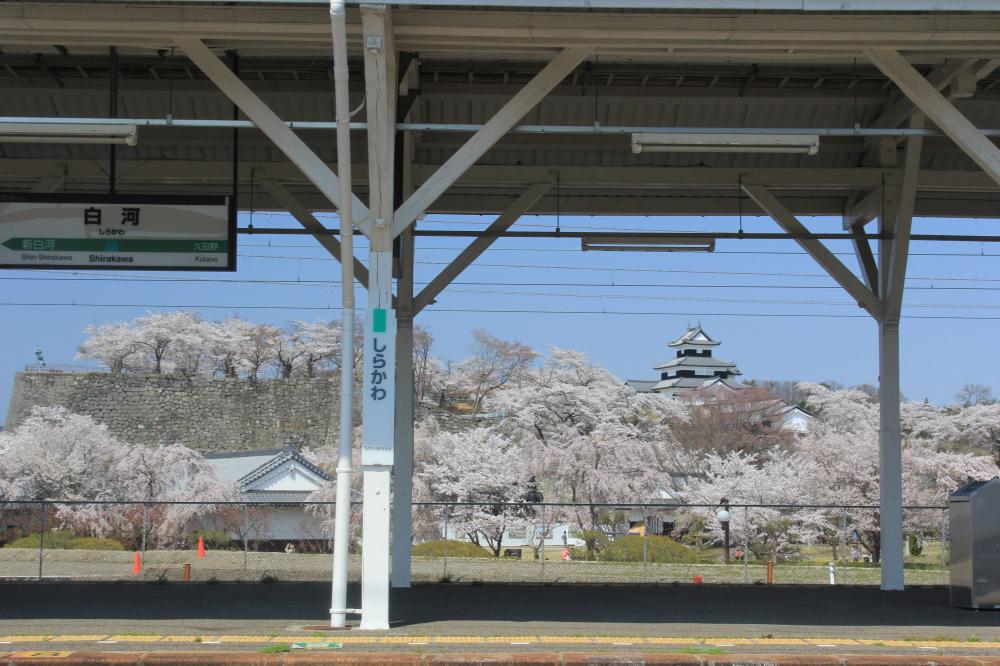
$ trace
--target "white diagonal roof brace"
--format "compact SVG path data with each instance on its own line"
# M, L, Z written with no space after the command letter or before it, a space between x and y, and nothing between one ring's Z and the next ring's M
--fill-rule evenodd
M500 109L492 118L463 145L399 207L395 214L392 226L392 237L396 236L421 215L470 167L512 128L591 53L591 48L567 48L562 51Z
M797 243L872 316L879 320L882 309L880 302L873 292L818 240L814 238L809 238L810 232L794 215L769 192L761 186L743 184L743 190L788 233L794 235Z
M324 196L340 208L339 178L273 111L197 38L189 37L175 37L174 42L203 73L228 97L240 108L243 112L302 172ZM368 226L368 208L354 195L352 216L356 226L367 234Z
M455 279L492 245L499 235L508 229L542 197L551 187L551 183L534 184L512 203L486 230L485 235L475 239L449 264L421 290L414 300L413 309L415 315L429 304Z
M908 96L918 108L943 131L996 182L1000 185L1000 149L964 116L896 51L889 49L872 49L865 52L868 58Z
M983 61L976 59L965 59L963 60L950 60L933 70L927 75L926 80L935 90L941 91L963 74L973 69ZM915 105L905 94L888 106L869 126L877 128L894 128L902 124L913 111Z
M903 177L895 219L892 223L893 237L891 241L891 250L888 275L883 276L885 287L882 298L886 320L898 322L901 312L905 277L914 209L917 189L917 183L923 140L919 135L906 138L906 148L904 164ZM917 113L912 116L910 126L914 128L922 128L924 121L923 114Z

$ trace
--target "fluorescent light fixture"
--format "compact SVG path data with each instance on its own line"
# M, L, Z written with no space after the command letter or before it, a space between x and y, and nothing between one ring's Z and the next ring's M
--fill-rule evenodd
M135 124L117 123L40 123L0 122L0 143L45 143L68 144L119 144L133 146L137 144L137 128Z
M660 152L704 153L708 152L733 153L766 153L817 154L819 147L819 136L814 134L720 134L704 133L700 134L644 133L632 133L631 138L632 153Z
M653 252L713 252L715 248L715 238L708 238L664 235L652 237L616 236L609 236L581 237L581 251Z

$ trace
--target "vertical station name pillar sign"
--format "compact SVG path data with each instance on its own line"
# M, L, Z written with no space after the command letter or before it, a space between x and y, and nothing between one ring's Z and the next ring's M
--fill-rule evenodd
M367 319L365 323L362 442L363 490L363 524L364 544L362 562L362 629L380 630L389 628L388 619L390 488L394 451L395 427L395 368L396 322L392 302L392 252L372 251L370 257L370 276Z

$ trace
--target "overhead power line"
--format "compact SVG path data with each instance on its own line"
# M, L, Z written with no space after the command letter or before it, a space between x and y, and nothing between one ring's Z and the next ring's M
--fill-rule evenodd
M793 284L740 284L736 283L714 284L672 283L590 282L520 282L455 280L450 286L465 286L537 287L580 288L620 288L681 289L749 289L840 290L841 286L834 284L813 285ZM138 277L108 276L89 274L67 276L41 277L16 275L0 276L0 281L64 282L156 283L235 284L278 286L332 287L341 285L340 280L283 280L236 278L197 278L144 276ZM907 291L1000 291L1000 287L948 286L915 286L907 286ZM414 285L425 286L427 281L415 281ZM63 273L63 271L53 271L49 273Z
M505 309L469 308L440 308L430 307L425 311L443 313L566 315L658 316L709 317L776 318L871 319L867 314L802 313L697 312L596 310ZM128 308L200 309L253 310L326 311L341 311L339 306L305 306L252 304L248 305L196 304L113 303L58 302L0 302L0 307L31 307ZM907 315L902 318L913 320L930 320L995 321L1000 320L1000 316Z

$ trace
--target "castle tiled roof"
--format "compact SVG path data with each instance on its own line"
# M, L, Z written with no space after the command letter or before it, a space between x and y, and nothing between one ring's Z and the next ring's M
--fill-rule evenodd
M674 341L668 344L672 347L677 347L685 345L716 346L721 344L706 334L700 325L694 327L690 327L687 331Z
M710 357L690 356L684 356L671 359L654 367L657 370L664 370L677 367L704 368L717 368L721 370L726 370L732 374L742 374L733 362L723 360Z

